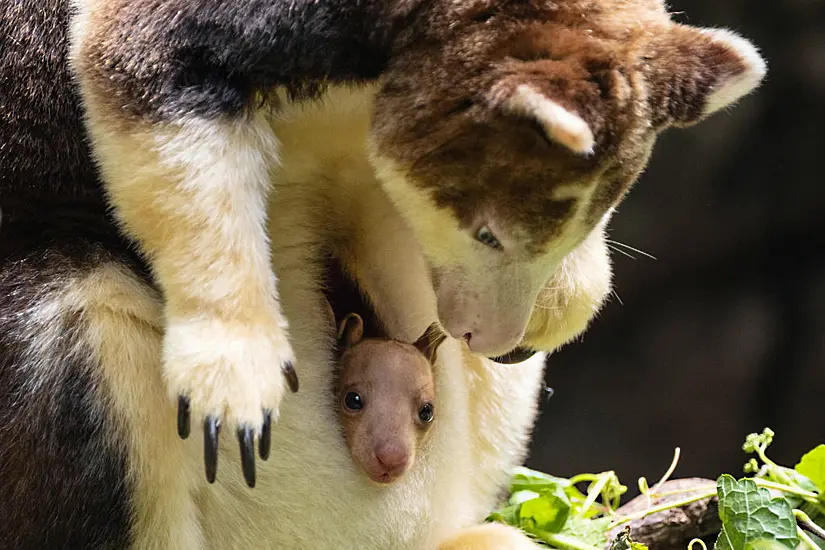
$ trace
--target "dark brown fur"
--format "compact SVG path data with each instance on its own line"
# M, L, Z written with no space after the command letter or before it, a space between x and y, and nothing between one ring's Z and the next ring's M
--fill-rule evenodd
M285 86L293 97L316 97L327 83L360 83L377 78L385 68L391 52L391 39L421 0L369 0L362 2L297 0L293 1L251 0L237 3L202 0L108 0L90 14L90 30L78 59L77 69L84 72L110 111L117 116L156 121L194 115L209 118L239 115L260 104L260 97L276 86Z
M64 311L56 318L44 317L41 307L91 270L111 263L132 269L131 261L105 252L107 244L98 240L63 235L51 228L40 236L38 245L11 226L0 240L0 356L0 530L0 549L84 548L114 549L127 547L130 541L131 492L124 441L105 401L91 344L84 340L87 323L84 310ZM42 342L43 333L60 326L60 338Z
M553 200L553 191L564 185L597 188L586 212L591 227L625 194L646 164L656 135L669 125L689 125L701 119L709 93L719 81L746 70L738 55L692 28L673 24L660 1L481 1L436 4L399 38L399 48L386 73L386 83L377 100L374 129L381 152L397 161L417 185L430 190L439 205L452 209L460 222L469 225L476 214L493 206L500 217L526 229L537 252L549 243L576 209L571 202ZM552 141L533 120L505 113L501 106L521 84L527 84L585 120L595 135L595 155L579 155Z

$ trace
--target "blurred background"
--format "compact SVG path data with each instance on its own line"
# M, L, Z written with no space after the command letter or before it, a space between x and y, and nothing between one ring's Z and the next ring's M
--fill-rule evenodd
M644 474L652 485L669 466L674 447L681 446L683 456L674 477L702 476L714 479L722 473L740 474L748 457L740 450L746 434L770 426L777 434L768 456L792 467L802 454L825 440L825 123L825 0L681 0L669 2L677 20L695 25L728 27L755 41L768 61L770 75L761 89L728 113L720 113L691 130L670 131L659 140L650 166L615 216L609 237L657 257L653 260L631 250L613 252L616 295L580 342L569 346L549 359L546 380L556 395L543 404L527 466L562 476L613 469L635 495L636 479Z

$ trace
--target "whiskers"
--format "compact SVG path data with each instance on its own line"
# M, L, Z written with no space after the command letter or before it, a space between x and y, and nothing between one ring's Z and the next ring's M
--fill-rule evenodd
M544 285L541 290L535 304L535 308L537 309L549 311L556 311L562 309L562 306L558 304L556 299L557 295L557 291L564 289L563 285L558 285L554 286L548 285Z
M562 309L561 306L555 305L546 304L542 304L538 300L535 305L535 309L543 310L548 311L556 311Z
M635 260L637 259L634 253L653 260L658 260L655 256L626 244L615 240L605 239L606 242L609 249L625 256L631 259ZM624 303L614 288L611 288L610 294L614 296L620 305L624 306Z
M655 256L626 244L610 239L604 239L610 249L625 256L634 260L638 259L631 253L635 253L653 260L658 260Z
M567 306L568 294L570 289L564 284L564 274L550 279L542 288L535 305L536 310L553 311L564 310ZM636 260L638 255L654 260L658 260L655 256L642 250L612 239L605 239L606 244L610 250L623 255L631 259ZM615 288L610 288L610 294L621 306L625 305ZM601 306L601 300L600 300L592 304L595 309Z

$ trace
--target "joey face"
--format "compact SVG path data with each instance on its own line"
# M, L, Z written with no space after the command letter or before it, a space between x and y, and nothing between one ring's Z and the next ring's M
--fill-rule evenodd
M339 344L343 351L340 361L336 389L338 416L354 461L372 481L381 484L389 484L400 478L414 463L418 450L435 422L436 411L432 368L429 360L415 345L382 339L362 339L362 325L359 317L351 315L343 321L339 335Z
M560 276L566 258L605 225L611 213L647 164L656 136L666 128L690 126L757 87L766 69L753 45L727 31L712 31L674 24L659 0L605 0L597 4L577 0L518 2L470 1L432 4L400 37L398 50L376 99L371 139L372 161L386 191L412 229L431 268L440 322L453 337L466 339L472 351L489 356L504 354L522 342L542 287Z

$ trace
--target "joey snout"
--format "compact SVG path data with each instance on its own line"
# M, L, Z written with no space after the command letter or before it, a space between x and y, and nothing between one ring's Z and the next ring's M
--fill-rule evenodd
M396 437L377 442L373 446L371 459L362 461L361 466L373 482L384 484L393 482L402 476L412 464L414 457L413 448L411 444L403 439Z

